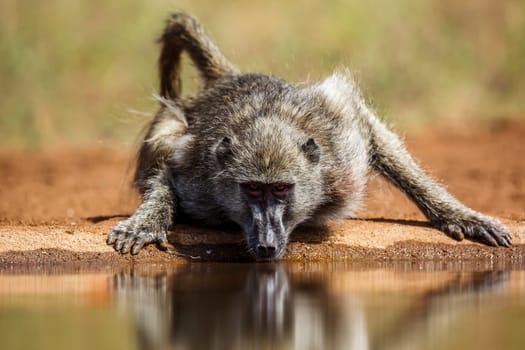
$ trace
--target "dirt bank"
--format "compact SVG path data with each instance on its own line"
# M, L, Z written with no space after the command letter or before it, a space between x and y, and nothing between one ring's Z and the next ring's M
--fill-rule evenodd
M234 231L218 231L179 225L169 238L174 247L165 253L150 245L136 257L120 256L104 244L105 235L116 221L132 213L138 201L129 184L133 164L132 151L99 146L88 149L51 150L38 153L8 150L0 150L0 265L52 262L92 264L125 263L133 261L183 261L187 259L245 259L241 234ZM523 159L525 148L525 122L506 121L488 125L449 128L439 127L408 137L406 141L410 150L429 172L446 184L450 191L469 206L500 218L513 232L515 246L510 249L485 247L471 242L454 242L439 232L428 227L416 207L391 186L377 177L371 180L366 207L358 214L359 220L336 221L323 230L297 232L291 244L286 259L297 260L319 260L353 258L396 259L437 259L506 258L522 260L525 256L525 166Z

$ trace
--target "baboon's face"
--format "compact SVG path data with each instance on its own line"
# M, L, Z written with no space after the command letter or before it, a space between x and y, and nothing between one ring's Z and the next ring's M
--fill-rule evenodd
M256 182L245 182L239 184L242 199L248 211L243 223L243 228L245 232L248 244L248 250L256 259L261 260L272 259L281 257L284 253L291 228L287 219L293 196L294 188L294 184L281 182L270 183Z
M321 155L321 149L313 139L290 126L270 119L262 119L241 134L224 137L217 146L216 153L219 167L216 179L224 209L233 221L239 224L245 232L249 252L256 260L267 260L280 258L285 252L289 235L298 224L307 219L323 198L323 192L319 162Z

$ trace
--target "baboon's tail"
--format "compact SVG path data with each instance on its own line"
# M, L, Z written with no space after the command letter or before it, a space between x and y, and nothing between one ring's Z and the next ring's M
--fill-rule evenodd
M238 69L233 64L227 60L196 19L185 13L175 13L169 19L162 35L158 41L163 45L159 59L160 89L160 96L168 98L176 98L180 96L181 92L180 59L182 51L186 51L189 55L196 66L206 86L210 85L217 79L224 75L238 73Z

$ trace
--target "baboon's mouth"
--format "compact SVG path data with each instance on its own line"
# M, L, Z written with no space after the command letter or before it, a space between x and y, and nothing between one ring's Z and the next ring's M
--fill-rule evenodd
M248 251L255 261L269 261L276 260L280 259L283 255L286 247L280 247L279 245L275 246L268 246L270 247L260 245L256 242L249 244Z
M254 252L256 253L252 253L252 255L256 261L270 261L276 259L277 259L277 254L276 254L273 252Z

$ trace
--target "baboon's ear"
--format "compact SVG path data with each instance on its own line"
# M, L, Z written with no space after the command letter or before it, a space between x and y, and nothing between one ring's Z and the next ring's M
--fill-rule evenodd
M315 141L313 138L309 138L302 146L302 149L305 153L306 158L313 163L318 163L320 159L321 153L320 147L319 146Z
M217 159L217 160L221 166L224 166L226 161L231 157L233 153L232 150L233 143L231 138L227 136L225 136L219 143L216 147L215 152Z

